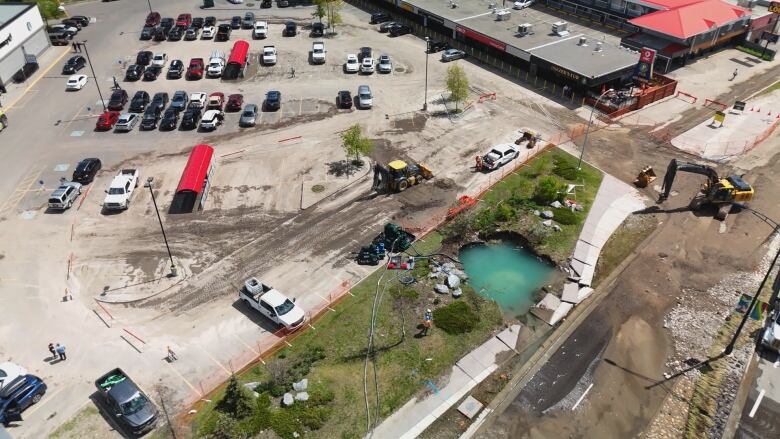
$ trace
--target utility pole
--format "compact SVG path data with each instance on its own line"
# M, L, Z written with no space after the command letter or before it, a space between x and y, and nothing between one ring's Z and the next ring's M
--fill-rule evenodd
M147 0L149 7L150 13L153 12L152 7L150 1L151 0Z
M598 104L603 97L610 93L614 92L614 89L608 89L600 95L594 104L591 111L589 121L583 142L577 168L578 172L581 168L581 165L587 143L589 133L592 123L593 115Z
M171 265L170 277L177 277L177 270L173 260L171 252L161 218L153 191L152 183L153 181L153 177L147 177L147 182L143 185L149 189L153 203L161 229L165 244L169 257Z
M430 37L425 37L426 45L426 52L425 75L425 93L424 98L423 111L427 112L427 99L428 77L428 63L430 51Z
M87 45L86 46L87 40L76 44L79 48L83 48L92 73L97 91L100 98L100 101L103 108L104 112L108 111L99 86L99 82L97 78L88 52Z

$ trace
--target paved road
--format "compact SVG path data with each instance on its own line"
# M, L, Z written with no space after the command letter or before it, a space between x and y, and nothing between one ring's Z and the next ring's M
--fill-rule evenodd
M756 372L750 384L750 390L746 400L735 436L738 439L774 439L780 437L780 384L780 359L776 354L770 353L760 353Z

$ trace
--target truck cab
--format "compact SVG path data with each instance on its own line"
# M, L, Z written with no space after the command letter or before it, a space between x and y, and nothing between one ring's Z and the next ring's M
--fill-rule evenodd
M156 406L148 397L119 367L105 374L95 381L95 385L103 397L109 415L114 417L117 421L128 429L133 435L141 435L153 429L157 421L158 413Z
M311 58L313 64L324 64L326 60L325 56L326 52L325 50L325 46L323 42L313 42L312 45Z
M272 287L265 284L253 277L246 280L239 294L240 299L278 325L283 326L289 330L294 330L300 328L306 320L304 311L285 295Z
M266 65L272 65L276 64L277 60L276 51L275 46L264 46L262 54L262 63Z
M107 192L103 205L106 210L126 210L129 206L131 197L138 185L138 179L139 173L137 169L122 169L113 179Z

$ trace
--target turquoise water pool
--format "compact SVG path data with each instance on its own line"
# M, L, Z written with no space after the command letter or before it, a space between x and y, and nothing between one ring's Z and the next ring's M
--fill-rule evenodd
M534 293L551 279L554 271L553 267L540 260L530 252L510 243L468 246L460 251L460 259L469 278L469 283L480 295L495 300L506 315L513 317L526 314L533 303Z

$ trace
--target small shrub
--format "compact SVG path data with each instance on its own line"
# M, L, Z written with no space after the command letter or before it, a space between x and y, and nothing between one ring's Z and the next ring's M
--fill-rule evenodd
M532 178L536 178L544 172L548 166L550 161L549 156L545 154L538 157L532 161L529 165L528 169L529 174Z
M303 431L303 426L299 419L301 403L297 403L292 406L273 411L270 420L270 425L274 432L280 437L284 439L294 439L294 433L298 432L299 436Z
M397 300L415 300L419 297L419 293L414 289L401 286L394 286L391 290L391 295ZM423 274L419 273L415 274L413 270L412 275L416 277L422 277L428 273ZM417 269L417 265L420 262L416 262L414 271Z
M317 430L324 426L330 416L331 410L325 407L308 407L301 412L300 419L303 425L311 430Z
M485 208L481 210L474 216L472 224L472 228L477 231L481 233L486 233L490 231L494 228L495 224L495 220L494 213L492 209Z
M495 207L494 217L496 221L505 222L512 220L516 218L516 212L510 205L505 203L501 203Z
M560 224L565 225L572 225L579 224L581 220L578 214L567 208L558 208L553 210L553 219Z
M459 334L472 331L476 326L479 320L479 316L473 311L469 305L461 301L457 301L440 308L434 310L433 315L435 325L450 334Z
M309 391L310 397L308 403L313 406L317 406L324 405L331 402L335 399L335 392L329 388L323 385L311 385L310 392Z
M216 405L217 410L235 419L240 419L244 418L250 414L252 410L251 403L251 398L243 387L239 383L235 375L231 375L224 396Z
M567 180L572 181L577 180L579 172L574 161L574 157L564 156L563 155L554 157L554 162L553 173Z
M214 427L211 433L210 437L214 439L233 439L244 436L240 431L238 423L233 417L225 413L218 413Z
M282 397L286 391L286 387L285 387L281 385L272 385L268 390L271 396L276 397Z
M534 200L543 205L547 205L556 200L562 200L563 196L562 192L565 188L565 186L556 176L544 176L539 178L539 179L534 192Z
M472 215L467 212L462 212L454 218L442 231L444 235L448 238L456 239L461 237L468 233L471 227L472 221L473 223Z

